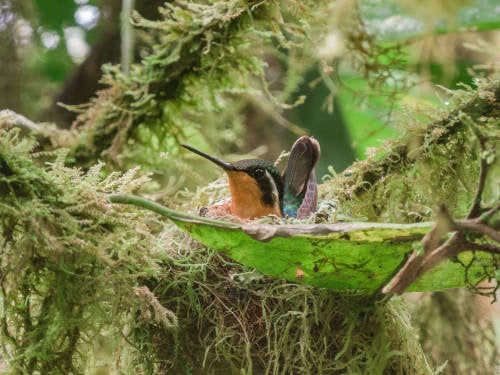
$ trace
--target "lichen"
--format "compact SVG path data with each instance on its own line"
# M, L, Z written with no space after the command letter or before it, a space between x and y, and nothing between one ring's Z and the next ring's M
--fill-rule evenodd
M289 283L269 278L206 249L201 248L177 260L178 271L173 270L153 289L165 305L172 306L180 318L178 330L166 335L151 329L138 331L137 336L143 340L144 349L153 343L155 356L149 359L158 373L204 373L208 374L229 373L263 374L288 373L321 374L398 373L434 373L419 344L401 300L396 298L387 303L377 301L373 298L350 293L346 294Z

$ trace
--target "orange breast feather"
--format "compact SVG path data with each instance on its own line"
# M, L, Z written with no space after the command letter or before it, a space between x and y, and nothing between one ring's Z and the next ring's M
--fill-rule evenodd
M257 218L272 214L281 217L279 203L273 206L265 205L262 201L262 193L256 181L246 173L242 171L226 171L229 179L229 183L232 200L231 209L232 214L241 218L250 219Z

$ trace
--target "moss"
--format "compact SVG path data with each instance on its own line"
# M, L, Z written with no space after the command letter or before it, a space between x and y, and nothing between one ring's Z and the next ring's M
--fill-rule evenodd
M16 130L0 130L0 163L3 172L0 176L1 199L0 204L1 277L2 299L1 326L4 353L12 366L22 372L61 373L82 372L88 357L86 348L101 332L104 326L122 330L129 310L143 304L133 294L137 286L139 277L156 273L152 257L144 257L151 245L150 233L144 228L140 231L136 220L144 216L121 213L110 207L102 194L112 189L130 189L145 179L133 180L133 174L115 175L103 180L99 178L99 165L84 175L80 170L63 167L63 161L66 153L62 151L55 153L50 168L41 168L36 161L39 157L31 153L35 143L31 138L21 138Z
M241 128L240 108L243 96L261 91L270 96L265 79L265 68L267 64L261 51L268 45L277 42L285 48L285 44L305 38L306 28L301 25L306 19L298 20L292 16L294 9L309 10L305 14L313 13L314 2L287 2L286 7L279 2L268 4L251 1L232 0L191 3L181 1L169 3L159 10L163 18L157 21L148 21L136 13L132 19L136 27L147 30L150 36L149 50L140 65L134 65L129 76L123 75L116 66L107 66L104 71L103 83L110 87L98 93L91 106L79 116L74 127L88 134L74 152L79 164L90 163L105 155L111 161L126 165L129 156L144 166L158 167L161 161L158 157L159 152L175 151L178 141L199 132L224 139L223 133L233 134L230 139L235 139ZM278 107L278 100L269 96L269 101ZM207 121L215 117L219 121ZM287 17L287 22L283 22L283 17ZM134 152L138 148L142 151Z
M177 269L169 266L169 272L153 289L164 305L174 306L179 319L179 329L166 335L149 326L135 332L142 341L143 348L153 347L154 357L148 358L157 373L230 374L239 373L258 374L287 373L321 374L397 373L401 374L422 373L433 373L419 344L401 300L379 301L372 297L339 293L288 283L266 277L203 248L176 259Z

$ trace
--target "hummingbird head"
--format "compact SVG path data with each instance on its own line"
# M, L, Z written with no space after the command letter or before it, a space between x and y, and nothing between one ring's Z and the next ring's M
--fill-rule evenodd
M211 155L205 153L189 145L181 145L185 148L209 160L223 169L228 176L231 198L231 213L241 218L248 219L257 218L271 214L281 217L283 215L282 206L284 190L282 178L277 168L270 162L258 159L246 159L231 163L226 162Z

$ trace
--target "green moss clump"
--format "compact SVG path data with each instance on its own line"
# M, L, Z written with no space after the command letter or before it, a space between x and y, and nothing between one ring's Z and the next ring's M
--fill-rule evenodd
M60 151L51 156L46 154L38 155L30 153L36 143L30 138L22 138L17 130L0 129L0 197L1 321L3 352L11 367L25 373L81 373L87 366L93 344L106 329L118 334L127 325L131 312L148 309L147 305L135 295L141 277L150 277L158 271L150 253L155 250L148 226L144 224L145 215L119 212L116 207L111 207L103 194L113 189L129 191L144 182L144 178L134 178L134 173L112 175L105 179L98 177L102 165L98 165L85 174L79 170L63 167L66 152ZM48 167L41 168L36 161L53 160Z

